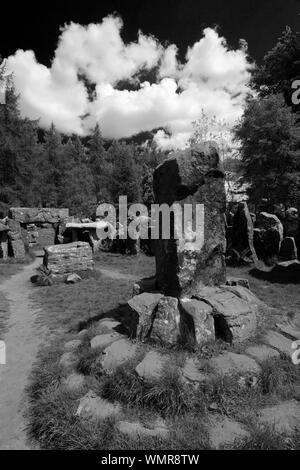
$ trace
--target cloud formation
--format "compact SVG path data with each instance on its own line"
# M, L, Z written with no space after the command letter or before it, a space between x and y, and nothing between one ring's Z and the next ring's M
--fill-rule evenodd
M247 57L247 52L243 44L236 50L230 50L224 38L218 35L216 30L209 28L205 29L201 38L187 50L184 64L178 61L176 44L164 46L151 36L147 36L140 32L135 42L125 44L121 37L123 24L120 17L108 16L101 23L84 26L72 23L62 29L52 63L50 68L38 63L33 51L19 50L7 60L8 69L13 71L16 88L20 95L20 107L23 115L33 119L40 119L41 126L48 127L53 121L60 131L67 133L87 134L97 121L100 124L104 137L113 138L128 137L138 132L166 126L172 135L159 131L154 138L163 147L182 146L190 135L192 128L191 122L199 117L202 109L210 116L214 115L232 124L241 114L248 87L251 66ZM156 82L142 81L139 77L140 72L156 71ZM92 102L82 77L96 87ZM118 87L119 81L135 83L135 87L122 88Z

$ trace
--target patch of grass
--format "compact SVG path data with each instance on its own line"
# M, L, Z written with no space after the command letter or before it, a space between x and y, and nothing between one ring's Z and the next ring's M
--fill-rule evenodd
M240 441L237 445L236 450L300 450L300 432L295 432L293 436L290 436L284 433L279 434L279 433L275 431L273 427L269 426L254 426L251 431L250 436Z
M282 355L279 359L275 358L271 358L267 360L262 364L261 381L261 389L263 394L274 394L283 399L300 398L300 376L298 366L294 366L289 356Z

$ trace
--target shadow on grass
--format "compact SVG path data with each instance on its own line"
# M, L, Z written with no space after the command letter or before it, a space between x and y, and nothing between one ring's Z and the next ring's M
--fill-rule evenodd
M273 268L270 272L261 271L255 268L249 271L249 274L258 279L267 281L272 283L293 284L300 284L300 264L295 263L289 266L285 267L278 265Z

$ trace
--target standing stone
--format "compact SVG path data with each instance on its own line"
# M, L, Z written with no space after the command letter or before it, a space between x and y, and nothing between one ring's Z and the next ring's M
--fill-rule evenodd
M160 239L155 241L156 273L158 288L166 294L176 297L196 293L201 286L210 285L217 285L225 283L226 274L225 265L225 251L226 245L224 217L226 206L224 175L216 145L211 142L207 142L182 151L174 152L172 156L157 167L154 173L153 184L156 205L166 204L170 207L175 203L183 209L184 204L191 204L194 222L186 225L182 231L182 221L175 216L171 226L171 236L166 239L160 234ZM195 229L196 210L200 204L204 205L204 223Z
M246 202L239 202L237 210L233 217L232 234L232 247L239 253L243 253L251 255L252 258L255 263L257 262L257 255L254 246L254 233L253 220L250 213Z
M178 299L173 297L163 297L159 302L152 327L151 334L151 339L159 342L165 345L172 345L177 344L180 336L180 315L178 307Z
M1 223L0 224L0 258L5 259L7 259L8 255L8 237L7 233L8 231L8 227L5 225Z
M213 308L205 302L194 299L181 299L180 303L182 308L188 315L192 317L194 325L196 343L200 346L210 341L215 339L215 332L213 314Z
M283 239L283 227L281 222L276 215L265 212L261 212L257 219L257 235L256 239L258 247L257 250L261 257L266 260L275 256L279 255L280 246Z
M297 259L297 249L295 241L296 240L292 237L286 237L282 240L280 248L279 257L281 261L288 261L292 260Z

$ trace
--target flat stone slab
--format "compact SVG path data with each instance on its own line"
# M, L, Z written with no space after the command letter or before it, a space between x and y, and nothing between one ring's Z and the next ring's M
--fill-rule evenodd
M264 345L259 345L255 346L252 346L246 349L245 353L253 358L258 362L263 362L271 358L278 358L280 357L280 353L276 350L268 346Z
M80 391L83 387L85 382L85 378L84 375L76 373L72 373L62 381L63 386L70 392L76 392Z
M121 325L121 323L115 320L108 319L104 319L100 321L99 321L96 327L98 334L105 333L108 331L115 330L113 329Z
M137 349L137 345L126 339L122 339L116 341L106 348L103 352L103 356L101 360L101 365L104 371L108 373L113 373L117 367L122 365L135 356Z
M223 448L231 447L234 446L235 442L240 441L250 436L250 433L239 423L226 417L211 417L208 428L209 442L210 447L217 450Z
M121 411L121 407L119 404L115 404L111 403L104 399L96 395L93 391L89 391L85 396L80 399L80 403L76 412L76 416L83 418L86 418L94 420L104 420L111 417L116 416Z
M260 412L259 422L262 424L272 426L276 432L293 433L296 429L300 429L300 403L294 399L289 401L283 402L278 405L263 408Z
M74 369L77 363L77 359L76 355L72 352L65 352L61 357L59 364L62 368L66 370L70 370Z
M127 435L134 438L139 437L154 437L158 438L165 439L169 436L169 432L167 426L161 419L150 428L145 426L138 422L119 421L116 425L117 430L123 434Z
M92 349L101 348L105 348L112 344L114 342L122 338L123 337L119 334L115 332L111 333L105 334L103 334L95 336L90 342L91 346Z
M181 378L183 382L187 384L198 385L203 382L207 381L209 376L200 370L200 365L196 359L192 358L187 358L184 365L181 371Z
M277 323L276 326L279 331L284 334L289 336L295 340L300 340L300 332L296 327L289 324L281 324Z
M82 342L81 340L72 340L68 342L66 342L64 347L65 351L69 351L69 352L77 350L80 346L81 346Z
M292 341L276 331L271 330L267 332L263 338L264 343L278 350L283 353L287 354L289 357L293 353L292 346Z
M215 372L221 375L248 374L258 375L261 371L260 367L255 360L248 356L243 354L238 354L230 352L226 352L212 359L208 362L211 365Z
M140 377L149 382L157 380L161 377L163 369L167 359L162 355L155 351L149 351L146 355L142 361L138 365L135 370Z

